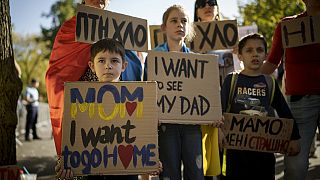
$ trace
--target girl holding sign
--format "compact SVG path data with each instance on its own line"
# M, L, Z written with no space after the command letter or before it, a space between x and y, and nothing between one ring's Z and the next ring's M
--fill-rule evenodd
M163 165L163 171L160 175L160 179L181 179L181 161L183 162L184 168L184 179L201 180L205 177L203 177L202 159L201 130L200 125L165 124L164 123L159 126L159 152L160 160ZM163 16L161 28L167 37L167 42L158 46L153 50L166 52L175 51L188 53L191 51L185 46L184 40L192 37L193 33L191 26L190 20L184 8L179 5L173 5L166 10Z

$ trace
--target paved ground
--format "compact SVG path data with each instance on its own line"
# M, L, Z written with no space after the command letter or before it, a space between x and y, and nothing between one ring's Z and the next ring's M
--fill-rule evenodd
M56 157L55 154L56 154L54 145L53 140L51 136L51 128L49 118L46 110L44 110L48 107L44 104L42 104L43 112L39 115L38 132L39 136L42 137L42 140L36 140L29 142L25 142L23 137L23 128L25 121L21 118L18 128L17 150L17 157L18 163L21 167L25 166L29 172L37 174L37 179L41 180L45 180L54 179L54 169ZM320 180L320 143L318 139L317 144L317 149L316 154L319 158L310 158L309 174L307 180ZM276 180L282 180L283 172L283 155L277 155L276 174ZM157 179L156 177L152 179Z

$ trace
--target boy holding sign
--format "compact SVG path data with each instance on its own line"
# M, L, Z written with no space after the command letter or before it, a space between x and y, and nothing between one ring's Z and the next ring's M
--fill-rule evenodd
M50 117L52 126L53 134L57 155L61 156L61 143L62 129L61 125L63 121L62 116L63 116L64 82L87 81L96 81L97 77L93 74L88 66L88 62L90 61L90 50L91 44L79 42L76 41L77 18L75 16L63 23L56 36L50 58L49 65L46 75L46 86L50 111ZM128 63L128 67L125 72L123 72L121 76L123 80L132 81L130 80L141 81L142 68L140 60L134 52L127 49L125 53ZM95 7L99 12L99 9L107 9L110 0L82 0L82 4L89 7Z
M115 40L111 39L102 39L91 46L91 59L88 64L93 73L95 73L98 78L99 82L116 82L120 81L120 77L122 72L124 72L128 64L125 58L125 49L121 43ZM73 177L73 172L69 169L63 169L62 165L59 159L55 169L57 176L63 179L65 178L67 179ZM137 175L125 175L123 176L88 176L87 179L106 179L104 178L111 179L139 180Z
M274 95L270 90L268 80L269 78L260 73L260 68L266 57L267 45L263 36L259 34L250 34L241 39L238 45L239 51L238 57L244 63L244 70L239 73L235 81L234 74L229 74L224 81L221 92L221 99L223 112L228 112L237 114L242 113L251 113L254 111L252 107L259 107L261 111L256 111L256 113L262 116L267 114L269 108L272 107L277 111L279 117L293 119L291 112L277 84L273 82L274 90ZM262 179L275 180L275 158L273 153L229 149L224 152L224 158L222 170L223 175L222 179ZM290 142L286 153L289 155L295 155L299 153L300 147L298 141L300 137L296 124L294 124ZM247 130L252 128L243 128Z

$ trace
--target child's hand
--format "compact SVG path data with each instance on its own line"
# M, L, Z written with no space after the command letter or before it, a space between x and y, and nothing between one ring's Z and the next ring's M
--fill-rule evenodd
M219 149L221 152L224 146L227 142L227 141L223 132L221 128L219 128L218 131L218 137Z
M298 140L291 140L289 143L289 145L287 149L286 155L289 156L294 156L298 154L299 154L300 150L300 144Z
M163 171L163 167L161 161L159 161L159 166L157 171L149 173L149 175L153 176L157 176L158 175Z
M64 169L61 163L61 157L58 157L57 163L55 167L56 177L56 179L73 179L73 171L72 173L71 169Z
M224 122L224 116L222 116L221 120L214 121L211 125L212 127L221 128L223 126Z

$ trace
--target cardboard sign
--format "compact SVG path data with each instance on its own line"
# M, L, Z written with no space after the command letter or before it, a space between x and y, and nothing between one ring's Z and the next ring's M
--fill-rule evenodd
M0 166L0 180L19 180L20 178L20 173L21 175L19 167L14 165L10 165L8 166Z
M163 123L194 124L210 124L217 120L222 119L219 86L219 76L217 56L213 55L206 55L189 53L171 52L162 52L148 51L148 80L156 80L158 84L158 99L157 103L159 108L159 121Z
M147 20L133 17L108 11L103 10L96 8L78 4L76 16L77 17L76 32L76 40L80 42L93 43L101 39L108 38L115 39L123 43L126 49L146 52L148 49L148 41Z
M281 22L282 39L282 43L284 48L289 48L307 45L311 44L320 43L320 16L306 16L308 17L304 17Z
M228 49L229 50L217 50L212 52L217 55L218 55L219 73L219 77L220 85L222 86L224 80L227 75L235 70L234 66L236 61L237 62L240 62L237 60L235 61L233 58L232 50Z
M150 37L151 49L153 49L159 45L165 43L166 41L166 36L161 30L161 26L159 25L150 25L149 27Z
M250 26L242 26L238 27L238 30L239 38L241 38L249 34L256 33L258 33L258 27L256 25L252 25Z
M200 22L195 22L195 31L196 35L192 42L190 43L190 47L194 52L198 52L205 53L209 51L221 49L231 49L237 45L238 39L238 31L237 24L236 20L225 20L223 21Z
M156 82L121 82L117 83L81 82L65 83L65 93L62 144L62 163L65 168L71 168L75 175L81 175L98 174L102 175L109 174L142 174L148 172L155 172L158 168L158 110L156 105L157 91Z
M272 153L277 152L285 152L289 144L293 126L293 120L289 119L269 117L252 116L236 114L226 113L224 115L225 119L223 128L222 129L226 138L228 142L225 146L225 148L230 149L246 150L264 152L268 152Z

